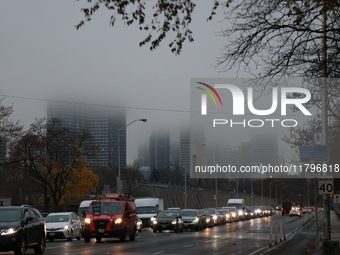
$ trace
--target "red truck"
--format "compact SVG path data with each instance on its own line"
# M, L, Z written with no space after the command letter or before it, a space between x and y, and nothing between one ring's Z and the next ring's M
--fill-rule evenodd
M137 215L136 206L133 199L129 199L118 195L119 194L112 194L111 198L106 198L99 200L92 201L87 211L84 216L84 241L89 243L91 238L96 238L97 242L101 242L101 239L107 237L114 237L119 238L121 242L125 241L127 236L129 236L130 241L134 241L137 234Z

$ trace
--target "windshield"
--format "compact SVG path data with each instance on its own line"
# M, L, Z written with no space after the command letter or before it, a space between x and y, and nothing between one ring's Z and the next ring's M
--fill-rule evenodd
M243 207L242 204L236 203L228 203L228 206L235 207L238 209L242 208Z
M50 223L63 222L69 222L70 215L48 215L45 219L46 223Z
M122 212L123 207L123 203L119 203L115 202L116 203L108 202L102 202L100 203L92 203L90 208L90 212L93 214L102 214L107 215L109 214L114 215L121 214Z
M147 214L156 213L156 209L155 206L144 206L142 207L137 207L137 214Z
M78 215L80 219L83 219L83 212L87 212L88 207L82 207L78 209Z
M197 211L183 211L181 212L182 216L193 216L193 217L197 216Z
M174 218L176 217L176 213L174 212L167 212L161 211L159 212L157 217L164 218Z
M1 210L0 213L0 222L13 222L20 221L21 219L21 210L19 209L9 209L7 210Z

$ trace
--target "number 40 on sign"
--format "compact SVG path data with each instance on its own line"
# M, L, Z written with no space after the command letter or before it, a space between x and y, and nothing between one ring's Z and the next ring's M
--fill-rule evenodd
M323 195L334 194L334 190L333 179L331 178L320 178L318 181L318 185L319 195Z

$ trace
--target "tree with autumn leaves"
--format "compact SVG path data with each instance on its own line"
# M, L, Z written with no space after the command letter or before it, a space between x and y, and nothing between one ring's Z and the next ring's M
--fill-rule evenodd
M90 135L84 132L78 133L72 131L62 126L60 120L56 119L49 120L41 119L32 124L29 130L25 132L16 142L12 143L10 150L10 161L18 162L12 165L20 178L25 184L30 183L24 187L41 194L40 202L44 205L44 211L49 211L50 204L52 204L52 210L57 211L63 203L66 198L71 196L80 198L89 193L95 193L98 182L98 178L86 164L85 155L93 152L95 148L91 143Z

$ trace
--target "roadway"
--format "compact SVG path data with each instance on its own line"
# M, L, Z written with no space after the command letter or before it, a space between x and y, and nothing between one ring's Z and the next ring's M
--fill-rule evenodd
M307 248L302 247L301 242L312 242L315 238L315 233L313 236L313 220L308 221L309 217L295 217L281 216L280 212L272 216L231 223L225 225L217 226L202 231L186 230L182 233L176 233L169 231L164 231L161 233L153 233L150 228L146 228L136 237L136 241L128 241L121 243L118 239L112 238L102 239L102 243L96 243L96 239L91 239L91 243L84 243L84 240L76 241L56 240L52 242L47 241L45 254L52 255L70 254L75 255L120 254L124 255L167 254L234 254L279 254L278 250L286 253L284 254L307 254ZM271 248L269 246L270 223L275 227L275 222L282 222L284 219L286 223L286 241L283 241L283 235L278 235L282 242L273 243ZM29 249L26 254L34 254L33 250ZM273 235L273 242L275 241L275 235ZM294 252L286 252L293 249ZM297 252L300 248L302 253Z

